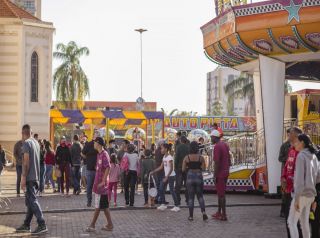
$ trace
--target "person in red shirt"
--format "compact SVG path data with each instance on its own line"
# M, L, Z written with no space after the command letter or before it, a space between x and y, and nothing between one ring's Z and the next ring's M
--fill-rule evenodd
M293 191L293 185L296 160L299 152L297 151L293 145L297 142L298 138L298 137L302 132L301 128L296 127L294 127L290 130L289 139L291 146L288 152L288 156L284 167L282 171L281 182L282 189L284 198L284 213L286 221L286 224L288 219L292 198L291 194ZM290 234L288 225L286 225L287 228L287 232L288 238L290 238ZM300 226L298 225L299 232L301 236L299 237L302 237Z
M46 141L45 144L45 172L46 170L45 178L45 182L49 187L49 181L51 184L53 189L53 193L56 193L57 191L55 188L55 183L53 179L53 171L55 163L55 154L53 150L52 149L51 143L48 141Z
M215 182L218 198L218 209L217 213L213 214L212 218L223 221L227 221L226 208L226 201L225 194L228 177L229 176L230 160L229 146L225 142L221 141L221 135L218 130L213 130L211 134L212 143L214 144L213 155L213 159L215 163L214 166L214 174Z

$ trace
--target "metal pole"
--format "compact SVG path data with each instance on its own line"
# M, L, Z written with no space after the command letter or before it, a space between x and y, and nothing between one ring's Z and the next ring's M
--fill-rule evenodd
M141 57L141 98L143 98L143 58L142 53L143 55L142 46L142 32L140 32L140 41Z

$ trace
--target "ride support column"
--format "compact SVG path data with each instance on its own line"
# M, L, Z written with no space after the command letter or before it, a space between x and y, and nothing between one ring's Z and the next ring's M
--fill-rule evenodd
M280 147L283 142L283 132L284 110L284 93L285 71L285 63L259 54L258 64L259 62L259 71L254 73L254 84L256 104L257 131L263 131L265 140L265 152L266 158L268 194L277 194L277 187L280 186L281 166L280 162L278 160L278 156Z

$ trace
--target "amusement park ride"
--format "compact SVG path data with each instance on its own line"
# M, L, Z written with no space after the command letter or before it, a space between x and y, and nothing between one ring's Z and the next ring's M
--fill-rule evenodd
M256 162L248 173L250 178L254 177L256 182L251 184L256 188L259 183L270 194L275 194L280 183L280 174L281 166L277 159L279 148L283 141L284 103L284 83L285 79L316 81L320 82L320 0L274 0L248 4L244 1L233 1L217 0L216 5L217 17L201 27L205 54L211 61L217 64L237 69L253 75L256 101L257 133L263 142L259 149L263 151L262 158L255 158L261 162L258 167ZM320 118L319 113L315 116Z

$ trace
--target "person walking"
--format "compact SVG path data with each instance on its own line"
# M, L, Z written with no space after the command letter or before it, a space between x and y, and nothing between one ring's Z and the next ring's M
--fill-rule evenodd
M112 153L110 159L110 171L109 175L108 192L108 198L109 204L111 203L111 199L112 191L114 194L114 207L117 207L117 191L118 185L120 178L120 167L118 163L117 162L117 158L115 153Z
M55 154L49 141L46 141L45 145L45 149L46 153L45 154L45 169L46 173L45 177L46 181L45 183L49 186L49 181L51 185L53 190L53 193L56 193L57 191L55 188L55 182L53 179L53 171L55 164Z
M69 196L70 180L70 165L72 165L70 150L66 142L66 138L63 136L61 139L60 144L57 148L56 150L55 157L56 162L61 172L60 182L60 186L62 195L64 195L64 188L66 188L66 196ZM66 182L66 187L64 187L64 182Z
M211 134L211 138L214 145L213 153L214 167L214 174L215 184L217 192L218 198L218 210L211 218L223 221L227 221L226 206L226 201L225 192L228 178L229 174L230 162L230 153L229 147L225 142L221 141L221 133L217 130L213 130Z
M101 230L111 231L113 230L113 226L110 213L109 208L107 185L107 180L110 170L110 165L109 163L110 159L107 152L103 148L105 144L103 138L97 137L94 141L94 147L97 151L96 170L94 182L93 186L93 190L95 199L95 209L93 218L90 225L86 229L87 232L95 232L95 226L101 210L104 212L107 222L107 224Z
M34 215L37 219L38 227L31 233L34 235L42 234L48 232L41 208L36 196L36 192L39 188L40 170L40 148L39 144L31 135L31 129L30 125L24 125L22 128L22 138L24 142L22 152L23 150L23 164L21 184L21 188L25 193L25 202L27 209L26 216L23 225L16 229L16 233L22 233L31 232L30 225Z
M81 152L81 187L86 190L85 191L86 193L87 183L86 179L87 169L86 160L83 156ZM86 144L87 142L87 136L85 135L83 135L81 139L81 145L83 149Z
M282 171L288 158L288 153L291 146L290 139L290 134L291 128L290 128L286 130L287 134L287 140L281 145L278 159L281 164L281 171ZM285 200L284 191L282 191L282 202L280 212L280 217L286 218L285 217Z
M310 214L311 205L314 201L316 194L317 196L316 188L316 184L320 182L320 165L317 159L315 154L315 150L309 137L305 134L300 134L298 137L298 141L296 142L295 147L299 152L297 157L296 164L294 179L294 188L293 199L291 204L288 222L291 238L298 238L299 234L297 226L299 219L301 227L303 238L309 238L310 236L309 216Z
M154 170L156 167L155 161L152 157L152 151L148 149L146 151L145 149L145 154L144 159L141 160L141 181L143 186L144 198L144 202L145 200L144 206L148 206L148 197L149 199L148 192L149 178L150 172Z
M121 143L119 151L117 153L117 159L119 164L121 165L121 163L122 159L127 152L127 148L130 143L128 140L123 140L123 142ZM120 193L123 193L124 189L124 178L125 176L124 171L121 170L120 179L120 183L121 189Z
M1 143L0 146L0 175L1 175L5 165L6 165L6 154L3 148L2 147Z
M86 162L87 166L86 174L87 188L87 207L91 207L92 205L92 192L95 176L95 170L97 158L97 152L94 147L94 141L97 136L98 138L98 132L95 132L94 136L92 141L86 143L82 151L82 155Z
M182 171L182 166L184 158L189 154L189 147L187 138L185 136L181 136L180 139L180 144L177 145L174 162L174 166L176 175L175 189L176 195L177 193L178 204L180 207L181 203L181 195L180 197L181 189L183 184L186 185L186 178L186 173ZM185 201L187 205L189 200L188 197L188 191L186 186L185 187Z
M157 192L157 196L155 199L155 204L161 204L160 191L161 184L163 183L164 174L164 170L161 170L156 173L155 172L156 182ZM156 168L160 167L163 161L163 158L164 154L162 154L161 149L162 145L166 142L163 140L159 140L157 144L157 147L155 153L155 166ZM166 201L165 204L167 204Z
M194 199L196 194L200 206L204 221L208 220L208 217L205 211L205 204L203 196L203 187L204 183L203 179L202 172L205 168L205 162L204 158L200 155L199 150L199 145L196 141L192 141L190 145L190 154L186 156L184 160L183 159L182 171L187 173L187 178L186 183L188 191L188 195L189 199L188 203L189 209L189 216L188 220L193 222L194 203Z
M128 171L125 171L124 185L126 206L134 206L135 188L137 182L138 172L138 170L140 174L139 167L139 158L138 154L134 153L135 151L135 145L131 144L129 144L127 149L128 153L125 154L123 159L127 159L128 161Z
M20 197L20 189L21 183L22 167L22 163L23 155L22 150L23 142L24 141L20 140L14 145L14 157L16 161L16 172L17 176L16 185L16 189L17 197Z
M45 164L45 149L43 140L38 140L38 141L40 148L40 181L39 196L42 196L43 192L44 194L45 178L46 171Z
M172 144L168 144L166 143L162 145L161 150L162 154L164 154L163 161L161 165L156 169L149 173L152 175L157 172L161 170L164 170L165 176L163 180L163 183L160 184L160 203L161 205L156 209L163 211L167 209L167 205L165 203L165 189L168 183L169 185L170 193L171 193L174 203L174 207L170 210L174 212L179 212L180 210L179 204L176 193L174 188L175 176L173 157L171 156Z
M297 127L293 127L290 131L289 135L290 147L288 151L287 159L282 171L281 182L282 189L283 193L284 207L284 212L286 224L287 234L288 238L291 238L289 229L288 222L289 213L292 201L292 194L294 187L293 188L295 170L296 162L297 157L299 152L296 150L295 145L296 144L298 140L298 136L302 133L301 129ZM300 226L300 224L298 224L298 229L300 236L300 238L302 238L302 234Z
M72 164L72 174L74 189L73 194L78 195L81 193L80 181L81 177L80 171L81 161L81 156L82 146L79 141L79 136L74 134L73 143L70 149Z

